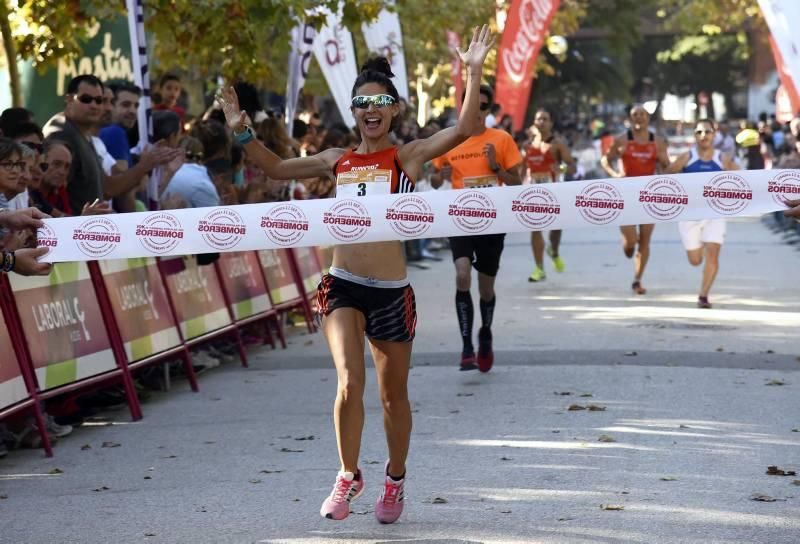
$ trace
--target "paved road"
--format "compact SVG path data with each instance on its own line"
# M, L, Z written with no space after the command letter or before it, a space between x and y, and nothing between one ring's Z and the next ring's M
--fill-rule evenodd
M622 256L616 231L599 229L566 232L563 252L569 270L535 286L525 282L531 263L525 236L509 236L499 281L496 337L498 350L496 367L488 376L455 370L456 345L451 264L445 261L412 273L419 303L420 327L411 381L415 425L409 471L407 512L395 526L379 526L372 513L385 454L376 386L370 374L362 460L368 491L354 506L354 515L342 522L323 520L316 513L338 467L330 416L335 380L321 337L296 334L286 352L254 351L249 371L230 364L201 375L201 392L193 395L182 382L144 405L145 419L132 425L123 409L106 414L111 425L83 427L57 445L55 459L44 459L39 452L13 452L0 466L0 542L51 543L386 542L708 543L712 542L797 543L800 531L800 478L765 475L767 465L800 469L800 348L797 343L800 255L755 220L732 223L711 312L694 308L699 271L687 265L674 226L657 228L645 297L630 296L631 263ZM605 411L568 410L572 404L600 406ZM753 501L755 494L771 497L775 502Z

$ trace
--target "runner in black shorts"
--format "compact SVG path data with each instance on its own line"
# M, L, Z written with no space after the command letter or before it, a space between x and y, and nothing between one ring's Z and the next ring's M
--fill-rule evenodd
M504 243L505 234L491 234L450 238L456 272L456 309L463 345L460 369L488 372L493 364L493 355L491 326L495 304L494 284ZM471 137L460 145L436 159L432 163L437 172L448 166L452 169L452 189L476 189L501 185L517 185L521 184L522 156L512 137L504 131L485 127L485 119L493 102L493 92L489 86L480 86L480 123ZM479 344L476 358L472 340L474 310L471 293L471 266L477 270L482 324L478 336Z

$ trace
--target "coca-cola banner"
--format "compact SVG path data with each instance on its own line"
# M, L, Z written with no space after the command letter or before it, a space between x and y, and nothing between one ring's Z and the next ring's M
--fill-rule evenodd
M29 396L13 346L3 314L0 311L0 349L3 355L0 359L0 410L24 400Z
M384 56L389 60L395 77L393 81L401 98L408 99L408 82L404 52L402 33L399 18L396 12L390 12L384 8L376 21L370 24L363 23L362 29L366 44L371 53Z
M124 345L128 361L134 362L177 346L181 343L177 328L169 306L166 292L154 258L109 260L100 261L100 266L111 303L112 308Z
M306 23L299 24L292 30L288 63L285 120L288 129L291 134L297 104L308 74L316 32L313 25Z
M26 342L40 388L48 389L64 385L109 371L117 367L87 264L83 261L56 264L48 277L25 277L14 274L9 275Z
M352 87L357 76L357 70L355 53L352 35L341 23L341 14L328 13L327 23L320 31L313 45L314 54L321 68L343 120L348 127L354 127L356 123L350 109Z
M501 43L497 55L497 77L495 101L502 106L503 112L512 115L514 130L522 130L533 81L532 71L539 51L544 43L552 19L560 4L560 0L513 0L507 16Z
M462 70L461 59L457 50L460 46L461 39L459 34L448 29L446 32L448 44L452 57L451 64L451 71L453 83L455 91L455 98L457 109L460 110L462 103L462 95L464 91L464 84Z

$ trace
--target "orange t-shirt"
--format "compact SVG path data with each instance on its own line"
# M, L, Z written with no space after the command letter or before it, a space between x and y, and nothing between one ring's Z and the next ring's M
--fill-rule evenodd
M494 145L496 154L496 162L505 170L520 164L522 160L522 156L512 137L506 132L501 130L488 128L480 135L471 137L464 142L447 153L433 160L433 166L440 169L449 163L452 168L452 188L457 189L492 186L497 186L502 184L496 173L491 170L484 150L485 144L490 143Z

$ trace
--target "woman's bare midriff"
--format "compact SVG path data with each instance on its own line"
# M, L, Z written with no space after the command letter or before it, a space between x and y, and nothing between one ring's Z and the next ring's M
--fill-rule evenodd
M332 266L343 269L357 276L368 277L380 280L401 280L406 278L406 264L405 253L402 242L396 241L377 242L358 244L339 245L334 248Z

